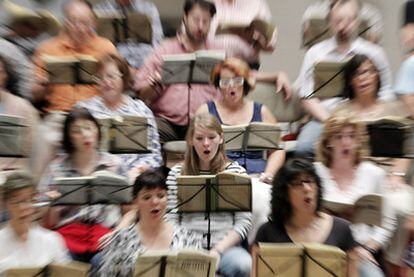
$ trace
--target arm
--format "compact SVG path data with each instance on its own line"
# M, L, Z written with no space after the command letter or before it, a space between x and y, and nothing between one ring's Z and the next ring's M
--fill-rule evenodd
M252 266L251 277L254 277L258 275L256 273L257 269L257 256L259 249L258 245L255 242L251 247L251 251L250 249L252 260Z
M303 99L302 98L301 103L304 109L313 117L317 120L321 122L324 122L330 115L328 111L322 106L319 99L315 98L310 98L312 99Z
M275 83L276 87L276 93L277 93L283 90L283 91L285 95L285 100L287 100L291 97L292 93L291 83L290 82L286 74L282 71L271 72L267 72L253 71L252 74L255 78L257 82L264 82Z
M150 57L146 60L144 64L140 69L135 77L133 88L137 92L139 96L146 104L150 103L155 100L158 96L164 89L161 83L162 61L162 57L163 49L161 45L154 49L154 50Z

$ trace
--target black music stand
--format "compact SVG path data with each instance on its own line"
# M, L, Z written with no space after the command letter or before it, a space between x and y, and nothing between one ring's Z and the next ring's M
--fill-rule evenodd
M281 133L280 128L275 124L271 124L259 122L253 122L248 125L231 126L223 125L224 140L226 145L226 150L240 151L244 159L244 167L248 170L246 151L256 151L275 150L280 149L279 144Z
M114 154L141 154L152 153L148 148L148 119L144 117L130 116L125 116L121 117L99 119L103 136L102 143L104 149Z
M60 197L52 202L52 205L83 205L106 204L129 204L132 200L132 186L128 184L125 178L116 175L102 174L102 175L79 177L56 178L52 181L53 186L61 195Z
M192 84L210 84L210 74L215 65L225 59L225 53L222 51L213 51L206 50L198 52L204 54L198 55L197 52L187 54L167 55L163 56L162 80L162 84L166 85L177 84L187 84L187 92L188 102L187 111L188 125L190 122L190 113L191 91ZM211 51L211 55L207 54Z
M25 131L24 129L28 127L23 124L23 118L11 116L4 115L0 115L0 157L6 157L21 158L25 156L25 150L24 152L25 143L24 139L25 135Z
M371 156L376 157L406 158L414 158L414 126L413 122L406 119L396 120L381 119L373 122L366 122L366 127L369 138L369 144L371 152Z
M138 257L135 268L134 277L162 277L185 276L198 276L215 277L216 266L216 258L212 256L204 251L196 250L182 250L178 251L149 251Z
M252 186L250 176L231 173L221 173L216 175L182 176L177 177L177 193L178 205L174 209L178 208L178 212L184 212L191 213L198 212L205 213L205 218L208 222L207 233L207 249L210 250L211 244L211 212L239 212L243 211L247 212L252 210Z

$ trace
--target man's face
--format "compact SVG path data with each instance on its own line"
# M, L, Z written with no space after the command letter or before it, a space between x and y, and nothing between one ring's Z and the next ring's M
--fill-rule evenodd
M11 220L15 220L21 224L30 224L33 220L35 209L33 205L35 192L32 187L25 188L19 189L11 193L6 201L6 206Z
M334 6L331 12L330 17L330 22L331 30L334 35L339 43L348 42L356 35L357 28L359 23L358 18L358 5L353 2L347 2L347 3Z
M71 39L77 43L82 44L88 41L92 37L95 27L95 19L93 14L90 8L85 4L79 3L77 2L70 5L67 10L66 15L65 21L65 25L67 32Z
M195 43L199 43L204 42L206 38L210 27L211 19L212 19L209 11L205 9L202 9L199 5L195 5L188 13L188 14L184 16L184 22L186 33L188 37L191 41Z

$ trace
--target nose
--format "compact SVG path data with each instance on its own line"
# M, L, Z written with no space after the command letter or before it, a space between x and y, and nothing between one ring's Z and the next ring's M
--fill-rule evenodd
M203 141L203 146L207 146L205 147L209 146L209 139L207 138L206 137Z

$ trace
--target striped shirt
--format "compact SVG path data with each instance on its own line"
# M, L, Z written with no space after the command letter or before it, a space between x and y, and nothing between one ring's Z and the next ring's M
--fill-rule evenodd
M203 247L207 249L207 239L206 235L208 227L208 223L205 217L205 213L184 213L179 215L176 208L178 204L177 193L177 177L181 175L182 165L178 164L172 168L167 179L168 191L168 204L167 209L172 211L166 217L175 223L176 223L203 236ZM241 240L245 239L252 226L252 212L213 212L210 214L211 224L211 245L212 247L223 239L230 230L234 230L240 236ZM228 165L224 171L241 174L246 174L246 170L236 162L233 162Z
M224 0L214 0L217 9L217 13L213 19L210 26L209 37L211 40L216 34L216 30L221 23L250 24L253 20L258 19L263 20L267 22L271 22L272 18L271 12L266 0L236 0L232 1ZM236 35L222 34L216 37L225 41L224 44L228 47L232 47L236 39L238 47L243 47L250 56L246 57L248 62L254 62L258 60L259 56L259 50L251 45L243 39ZM275 30L270 41L267 46L267 48L272 49L275 47L277 39L277 32Z

